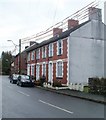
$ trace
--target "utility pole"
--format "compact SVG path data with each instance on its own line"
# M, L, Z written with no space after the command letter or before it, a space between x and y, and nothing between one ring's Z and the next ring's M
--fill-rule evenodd
M21 39L19 39L19 74L21 74Z

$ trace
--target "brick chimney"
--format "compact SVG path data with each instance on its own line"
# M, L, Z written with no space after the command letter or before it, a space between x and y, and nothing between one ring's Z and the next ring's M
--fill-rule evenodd
M70 29L78 25L79 25L79 21L78 20L70 19L68 21L68 29Z
M89 19L91 20L95 19L93 20L96 20L102 21L102 18L101 9L93 7L90 7L89 10Z
M58 28L53 28L53 37L61 34L62 33L62 29Z

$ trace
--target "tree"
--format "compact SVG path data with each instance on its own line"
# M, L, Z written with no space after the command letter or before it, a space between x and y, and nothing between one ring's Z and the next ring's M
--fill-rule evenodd
M11 71L11 66L12 56L10 51L5 52L3 51L1 56L2 62L2 74L9 75Z

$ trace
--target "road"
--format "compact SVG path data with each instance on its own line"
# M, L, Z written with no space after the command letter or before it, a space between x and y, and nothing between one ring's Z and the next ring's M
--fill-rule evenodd
M2 118L104 118L104 105L102 104L84 100L72 97L59 94L50 92L51 91L46 91L36 87L33 88L29 87L20 87L15 84L13 84L9 83L9 79L8 76L2 76L1 78L0 76L0 80L2 80Z

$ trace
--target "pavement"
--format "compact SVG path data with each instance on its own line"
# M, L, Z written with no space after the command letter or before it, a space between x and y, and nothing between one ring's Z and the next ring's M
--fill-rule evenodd
M49 91L54 92L59 94L63 94L64 95L78 98L87 100L99 103L106 104L106 96L94 94L82 92L74 90L66 89L58 89L58 90L45 87L37 86L39 88Z

